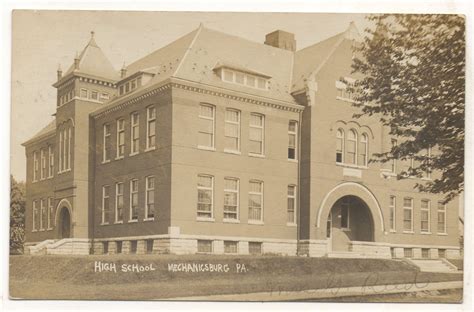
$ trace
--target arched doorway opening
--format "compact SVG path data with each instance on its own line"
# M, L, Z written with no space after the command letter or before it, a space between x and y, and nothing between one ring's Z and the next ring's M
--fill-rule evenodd
M59 221L60 219L59 228L59 236L61 239L64 238L70 238L71 232L71 218L68 207L62 207L60 212L60 216Z
M374 241L374 224L373 217L369 208L363 200L356 196L348 195L340 198L332 206L327 219L326 234L331 251L349 251L350 241Z

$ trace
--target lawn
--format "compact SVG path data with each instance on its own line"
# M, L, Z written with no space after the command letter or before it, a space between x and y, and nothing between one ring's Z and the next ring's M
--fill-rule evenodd
M375 259L347 259L263 256L154 255L116 255L112 256L10 256L10 296L14 298L37 299L125 299L132 300L163 299L175 297L246 293L268 291L291 291L364 285L372 285L460 280L463 276L459 274L445 274L421 273L414 267L403 261ZM98 271L95 265L99 263L105 267L115 265L116 271ZM140 265L143 271L133 272L133 265L140 270ZM201 272L191 272L200 268Z

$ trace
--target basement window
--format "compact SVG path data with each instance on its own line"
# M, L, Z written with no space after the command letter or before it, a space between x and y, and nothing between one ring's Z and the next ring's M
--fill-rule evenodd
M198 249L198 253L212 253L212 240L198 240L197 244Z
M260 242L249 242L249 252L251 255L262 254L262 243Z
M238 251L238 242L236 241L224 241L224 253L229 254L236 254Z

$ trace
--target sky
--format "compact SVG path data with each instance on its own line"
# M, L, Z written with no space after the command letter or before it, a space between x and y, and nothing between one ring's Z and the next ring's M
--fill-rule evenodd
M11 168L11 172L17 180L25 180L26 162L24 149L21 145L50 122L56 109L56 90L52 85L56 80L59 63L64 73L73 62L76 52L80 53L90 39L90 32L95 31L95 40L118 71L124 64L129 64L136 60L194 30L202 23L206 27L242 37L254 41L263 43L266 34L278 29L294 33L297 41L297 50L344 31L352 20L361 32L370 25L363 14L289 13L213 13L96 11L24 11L18 10L13 12L12 25L12 49Z

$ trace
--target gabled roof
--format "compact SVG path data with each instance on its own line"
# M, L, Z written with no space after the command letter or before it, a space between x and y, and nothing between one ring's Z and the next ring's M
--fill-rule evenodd
M38 140L49 135L50 134L54 133L56 129L56 120L52 120L47 126L43 128L32 137L22 144L24 146L28 145L28 144Z
M111 63L100 48L96 43L94 37L94 32L91 32L91 38L90 40L79 56L75 56L79 61L79 65L76 70L74 62L65 73L64 76L65 77L72 73L81 73L97 77L115 81L120 79L118 72L116 71Z

